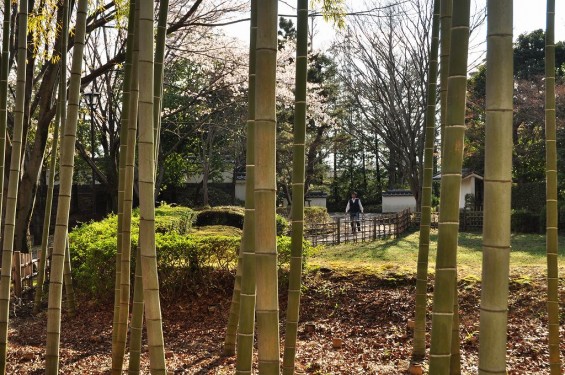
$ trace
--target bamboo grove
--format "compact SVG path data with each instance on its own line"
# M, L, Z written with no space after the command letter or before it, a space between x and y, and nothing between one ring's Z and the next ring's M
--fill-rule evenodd
M236 374L253 374L255 347L258 374L294 374L297 354L300 350L299 329L303 263L305 171L308 116L308 59L309 5L307 0L296 1L297 15L292 160L291 256L283 339L281 346L276 216L277 105L278 0L250 0L248 9L250 17L245 170L247 180L244 223L222 353L235 357ZM162 122L169 1L129 0L124 6L127 37L123 57L120 103L117 199L117 228L112 329L111 374L141 374L142 333L145 326L151 374L168 374L157 259L155 220L156 183ZM410 370L416 373L426 359L426 348L429 344L429 373L436 375L460 373L457 261L459 230L459 198L464 147L471 1L434 0L427 81L422 199L415 304L415 325ZM505 374L510 247L510 203L512 179L513 61L512 49L513 0L487 0L487 41L485 194L478 372L482 374ZM71 315L75 310L69 243L69 221L81 100L85 84L83 76L89 15L99 11L87 0L53 2L60 27L53 62L56 98L49 99L55 104L44 221L33 312L43 312L44 292L48 286L45 359L45 373L59 374L64 286ZM26 90L29 55L28 0L17 4L17 18L11 13L15 6L8 0L4 4L0 72L0 212L4 210L2 238L2 270L0 280L0 373L6 373L15 229L25 142L30 141L24 132ZM547 0L545 103L547 207L547 305L551 375L561 373L559 328L557 171L555 81L554 0ZM438 149L441 156L441 196L430 339L426 340L433 159ZM16 77L13 103L9 103L10 37L14 33L17 46L15 55ZM325 15L341 24L346 15L339 10L344 1L323 0ZM136 188L139 199L139 245L132 248L132 220ZM54 198L57 204L49 278L46 272L50 221ZM13 115L13 127L8 127L8 114ZM66 63L69 50L72 56L70 68ZM53 195L58 174L58 197Z

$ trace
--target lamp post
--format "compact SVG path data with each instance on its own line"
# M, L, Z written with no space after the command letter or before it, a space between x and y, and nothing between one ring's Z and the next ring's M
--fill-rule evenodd
M94 110L98 102L101 93L92 91L94 92L84 92L83 95L85 98L89 107L90 113L90 134L91 152L92 164L93 162L92 171L91 187L92 191L92 214L96 214L96 190L95 181L96 177L94 165L95 157L95 142L94 119Z

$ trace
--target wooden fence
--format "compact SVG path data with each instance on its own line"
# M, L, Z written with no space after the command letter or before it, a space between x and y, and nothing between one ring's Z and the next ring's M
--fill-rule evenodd
M459 216L459 229L462 231L468 231L481 230L483 226L483 211L477 211L462 209ZM439 217L439 213L433 211L431 221L431 228L438 228ZM419 226L420 223L421 213L417 212L412 215L412 221L414 226Z
M21 297L24 292L33 288L33 282L37 275L37 265L38 259L34 258L32 253L21 253L18 251L13 252L12 265L12 281L14 285L14 293L17 297Z
M312 224L306 223L304 237L315 245L321 244L328 245L335 245L343 243L373 241L379 239L392 238L396 238L407 230L411 225L411 214L409 208L398 213L388 214L382 214L372 217L361 215L360 221L352 221L349 216L336 218L331 222Z

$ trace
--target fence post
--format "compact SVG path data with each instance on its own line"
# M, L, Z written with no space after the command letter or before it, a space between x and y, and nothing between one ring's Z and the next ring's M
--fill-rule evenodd
M395 218L395 238L398 238L399 236L399 231L400 217L398 213L396 213Z
M14 288L14 292L17 297L21 297L22 293L21 272L21 259L20 252L18 251L14 251L13 256L13 272Z
M467 229L467 214L466 207L464 207L463 210L463 231L466 231Z
M337 244L340 244L341 242L341 219L339 216L337 219Z

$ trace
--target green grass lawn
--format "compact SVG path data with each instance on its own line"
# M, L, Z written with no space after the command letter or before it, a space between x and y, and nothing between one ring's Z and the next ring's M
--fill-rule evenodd
M338 270L356 271L379 274L395 272L396 273L415 273L418 253L419 234L417 230L398 239L382 240L378 241L325 247L316 252L308 261L308 265L315 268L326 267ZM512 275L516 277L533 276L544 276L546 267L545 250L545 235L537 234L513 234L510 266ZM480 278L482 257L482 238L481 233L460 233L458 253L459 277L472 278ZM429 267L430 273L434 273L437 242L437 230L432 230L429 259ZM560 264L560 272L565 271L565 252L561 247L559 260ZM564 244L564 237L560 236L560 244Z

